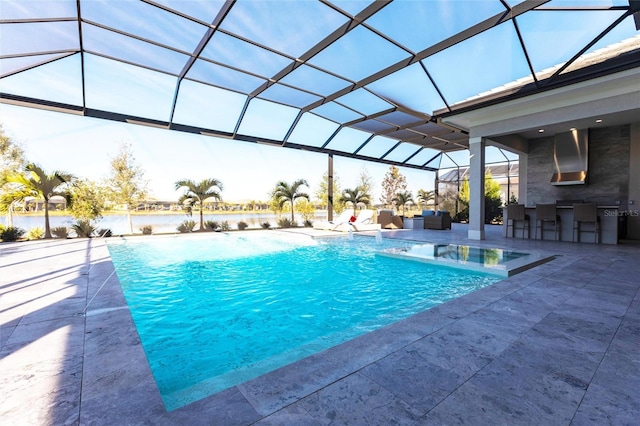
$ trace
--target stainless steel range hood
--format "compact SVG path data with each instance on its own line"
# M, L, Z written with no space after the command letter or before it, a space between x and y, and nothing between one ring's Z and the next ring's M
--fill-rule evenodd
M586 183L588 167L588 129L581 129L563 133L556 134L554 141L554 154L555 172L551 179L551 185L582 185Z

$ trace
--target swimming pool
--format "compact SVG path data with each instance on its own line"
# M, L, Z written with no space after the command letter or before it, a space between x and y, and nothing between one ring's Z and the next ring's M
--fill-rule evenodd
M378 255L383 249L410 247L412 243L390 240L377 241L369 237L333 237L318 239L273 231L109 240L108 247L144 349L167 410L172 410L330 347L500 280L500 276Z

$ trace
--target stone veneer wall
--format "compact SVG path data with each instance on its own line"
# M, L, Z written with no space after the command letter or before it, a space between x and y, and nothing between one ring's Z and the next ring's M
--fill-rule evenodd
M541 203L552 203L558 200L583 200L587 202L594 202L600 205L620 205L622 209L627 206L629 187L630 124L608 128L590 129L588 149L589 160L587 185L554 186L549 183L554 171L553 153L554 149L554 137L531 140L528 154L527 187L527 202L529 206Z

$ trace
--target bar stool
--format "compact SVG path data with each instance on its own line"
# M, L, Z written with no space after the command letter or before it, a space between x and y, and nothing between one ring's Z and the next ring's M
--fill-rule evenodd
M507 223L506 230L508 235L509 221L511 221L512 235L510 236L514 237L516 225L516 222L522 222L522 237L524 240L524 236L525 228L527 231L527 238L530 238L530 219L529 215L525 214L525 208L524 204L507 204Z
M573 241L576 242L576 233L577 235L577 242L580 242L580 236L581 232L593 232L594 234L594 242L597 243L600 241L600 218L597 214L597 208L595 204L591 203L573 204L573 220L574 224L573 231ZM588 230L584 231L581 230L581 223L594 223L593 231Z
M537 240L537 232L540 228L540 239L544 241L544 229L545 222L549 222L553 223L555 234L554 233L555 240L559 240L560 230L560 217L557 213L556 206L555 204L536 204L536 226L535 237Z

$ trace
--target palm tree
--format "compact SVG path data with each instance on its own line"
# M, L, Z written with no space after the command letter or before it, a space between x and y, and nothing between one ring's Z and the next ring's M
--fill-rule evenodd
M222 182L214 178L210 179L205 179L198 183L188 179L180 180L175 183L175 189L178 190L184 187L186 190L184 194L180 197L179 201L182 205L187 204L190 208L195 204L200 204L200 224L199 231L204 231L203 206L205 198L214 198L217 200L221 200Z
M419 189L417 195L418 203L422 204L423 202L425 206L428 205L429 201L434 201L435 199L435 191L433 190L429 190Z
M406 204L411 203L415 203L412 197L412 195L410 191L403 191L405 192L400 192L396 193L396 194L392 201L393 202L397 205L402 206L402 216L406 215L405 214L405 208Z
M295 223L294 212L294 203L296 199L301 198L309 199L309 194L300 191L300 186L308 186L307 180L302 179L298 179L290 185L286 182L282 181L278 182L273 192L273 196L277 201L279 207L282 208L287 202L291 203L291 223Z
M356 216L356 211L358 203L362 203L366 205L370 203L370 196L360 185L354 189L345 189L340 199L343 203L352 203L354 211L354 216Z
M50 198L56 195L64 195L64 192L59 190L61 186L71 182L73 175L59 171L55 171L51 174L47 173L39 166L33 163L26 165L26 174L16 173L10 174L7 178L7 182L16 183L17 187L13 194L22 200L30 196L44 199L45 225L45 231L44 238L48 239L52 238L49 220L49 202Z
M13 213L14 213L16 204L31 196L31 193L27 191L21 186L17 185L14 183L9 183L5 181L4 184L0 181L0 187L2 187L2 191L0 191L0 213L3 213L7 215L7 227L13 227Z

